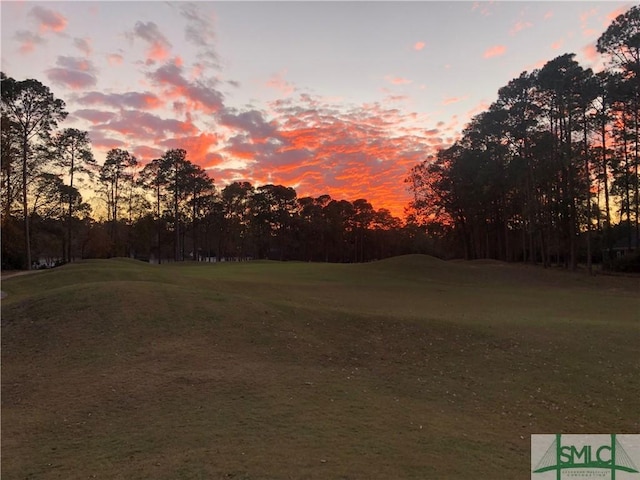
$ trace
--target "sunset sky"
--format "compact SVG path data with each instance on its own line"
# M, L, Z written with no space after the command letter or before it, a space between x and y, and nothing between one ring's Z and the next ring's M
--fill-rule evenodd
M61 126L89 130L97 160L102 164L107 150L118 147L132 151L143 164L162 155L169 148L186 148L190 160L206 168L220 188L232 180L247 180L256 185L272 183L295 187L299 196L328 194L337 199L368 199L376 209L385 207L400 217L411 198L403 182L410 168L455 140L470 117L486 109L496 98L498 89L525 70L531 71L559 55L572 52L584 67L603 68L594 44L613 18L635 4L630 2L234 2L2 2L1 71L17 80L35 77L66 102L70 115Z

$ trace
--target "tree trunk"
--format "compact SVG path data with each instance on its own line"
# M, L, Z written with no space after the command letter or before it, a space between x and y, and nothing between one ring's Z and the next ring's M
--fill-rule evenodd
M635 223L635 248L637 251L640 247L640 191L639 162L639 124L638 126L639 118L639 107L638 90L636 88L634 116L635 130L634 173L635 174L634 183Z
M174 249L174 253L175 261L180 261L180 227L178 213L178 205L177 190L174 196L174 226L175 234L174 243L175 241Z
M604 233L604 244L606 248L607 254L606 260L610 260L610 254L612 246L610 229L611 225L610 202L609 194L608 177L607 155L606 142L606 126L604 120L601 125L602 156L602 168L603 186L605 201L605 210Z
M28 152L28 138L26 132L23 137L23 143L22 188L22 197L24 221L25 246L26 264L26 269L31 271L32 265L31 257L30 234L29 216L27 198L27 174Z
M591 237L591 193L590 189L591 185L590 169L588 149L587 126L586 108L583 112L583 120L584 124L583 129L583 138L584 148L585 166L586 188L587 210L587 229L586 233L587 253L587 268L590 275L593 273L592 268Z
M628 240L627 245L630 250L632 242L631 213L630 183L629 172L629 160L627 139L626 135L623 135L623 148L624 170L624 175L626 208L627 232L628 236L627 237ZM626 121L623 129L626 131Z
M6 170L6 187L5 185L6 201L4 218L9 218L11 214L12 192L11 178L12 168L11 162L8 163Z

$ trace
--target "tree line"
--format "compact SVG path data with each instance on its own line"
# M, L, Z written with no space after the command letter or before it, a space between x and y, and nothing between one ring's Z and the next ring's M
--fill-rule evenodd
M429 239L417 225L404 223L385 209L376 210L365 198L351 201L332 199L329 195L299 198L293 188L280 185L256 186L241 180L218 189L206 171L188 159L188 151L174 148L144 165L126 149L110 149L102 166L95 161L88 132L72 128L57 129L67 115L64 102L55 98L48 87L34 79L18 81L2 73L2 264L3 268L33 268L46 259L60 263L82 258L125 256L154 261L265 259L340 262L358 262L426 250ZM107 218L96 220L91 207L82 196L82 192L101 199Z
M468 123L459 141L414 167L406 181L414 196L404 221L384 209L375 210L366 199L338 200L326 195L299 198L293 188L280 185L255 186L243 180L221 187L181 149L167 150L162 156L143 165L128 150L112 148L101 166L94 159L88 132L72 128L57 128L67 115L65 103L35 78L19 81L1 74L1 158L2 268L32 268L46 259L65 262L80 258L127 256L156 261L262 259L344 262L360 262L406 253L429 253L444 257L487 258L561 265L574 269L583 259L591 270L592 260L610 261L616 243L624 239L627 250L638 250L640 239L639 149L640 71L640 7L636 6L616 18L598 40L597 48L608 67L600 73L582 67L571 53L559 56L533 72L524 72L498 91L498 100ZM98 220L82 193L102 200L106 218Z
M591 271L593 259L611 261L614 244L621 239L626 240L626 249L638 251L640 238L639 152L640 70L640 6L635 6L616 18L597 41L597 49L607 67L600 73L582 67L572 54L561 55L532 72L524 72L499 90L497 100L486 110L473 118L455 144L414 167L406 180L414 195L412 210L423 222L441 225L458 254L467 258L489 258L561 265L573 269L583 260Z

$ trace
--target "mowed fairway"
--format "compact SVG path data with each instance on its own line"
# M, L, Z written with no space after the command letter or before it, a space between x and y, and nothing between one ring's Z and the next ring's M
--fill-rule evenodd
M417 255L358 265L257 262L226 264L181 264L154 266L128 260L88 261L3 281L2 320L2 478L241 479L530 479L530 433L637 433L640 429L640 308L638 278L597 277L490 262L448 262Z

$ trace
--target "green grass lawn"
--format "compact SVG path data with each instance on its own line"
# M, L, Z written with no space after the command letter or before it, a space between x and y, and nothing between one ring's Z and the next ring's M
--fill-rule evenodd
M217 264L174 264L155 266L128 260L86 261L43 272L3 280L2 321L2 478L241 479L530 479L530 434L535 433L637 433L640 429L640 308L638 279L584 275L490 262L448 262L417 255L358 265L260 262Z

